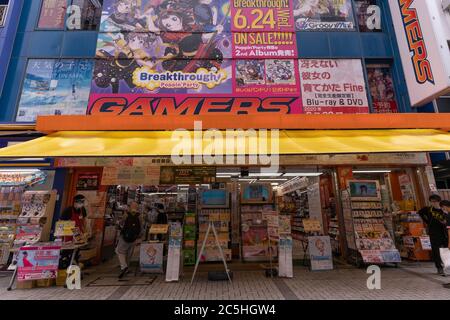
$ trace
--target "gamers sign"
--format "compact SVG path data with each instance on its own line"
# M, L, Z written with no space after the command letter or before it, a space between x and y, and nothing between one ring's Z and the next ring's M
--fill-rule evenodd
M411 105L414 107L420 107L442 95L444 95L450 92L450 79L448 75L450 74L450 53L448 49L446 29L444 27L447 23L441 0L388 0L391 11L396 36Z
M94 101L88 111L88 115L96 115L103 114L107 115L128 116L161 115L190 115L219 114L241 115L264 114L281 114L298 113L298 107L294 103L299 99L296 97L267 97L263 98L255 97L186 97L182 98L170 97L156 97L153 95L143 95L129 99L125 96L121 97L114 96L110 97L101 97Z

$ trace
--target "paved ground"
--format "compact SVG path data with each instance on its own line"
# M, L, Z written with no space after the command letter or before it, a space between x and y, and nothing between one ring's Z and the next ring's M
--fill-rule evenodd
M51 300L58 299L117 300L127 299L138 300L173 299L196 300L211 299L215 300L244 299L256 300L265 299L298 299L302 300L315 299L435 299L450 300L450 289L443 288L443 284L450 282L450 276L446 278L436 275L432 263L404 263L398 268L382 268L381 290L368 290L366 284L368 274L363 270L344 265L338 265L335 270L322 272L310 272L307 268L298 266L294 268L294 279L266 278L262 271L251 271L244 265L230 265L235 274L233 284L226 282L208 282L206 272L200 272L193 285L190 285L190 271L186 271L178 283L166 283L163 276L140 276L128 275L124 281L119 282L116 277L117 267L113 261L100 267L87 269L88 274L84 277L82 290L71 291L62 287L40 288L21 290L6 291L9 278L4 275L0 276L0 299L6 300L17 299L40 299Z

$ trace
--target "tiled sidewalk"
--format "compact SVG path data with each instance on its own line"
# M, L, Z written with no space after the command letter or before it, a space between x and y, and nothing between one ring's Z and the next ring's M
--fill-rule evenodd
M40 288L21 290L5 291L10 278L0 277L0 299L40 299L51 300L55 299L122 300L147 300L170 299L201 300L205 299L224 300L231 300L248 299L252 300L269 299L417 299L441 299L450 300L450 290L443 287L444 283L450 283L450 277L445 278L434 274L434 269L431 263L404 263L398 268L382 268L381 281L381 290L368 290L366 284L368 276L364 269L358 269L346 266L338 266L334 271L316 272L311 272L305 267L294 267L295 275L294 279L266 278L262 271L245 271L240 268L234 272L234 279L232 284L225 282L208 282L206 273L200 272L191 286L190 281L190 273L186 272L178 283L166 283L163 276L135 276L131 274L126 277L126 281L118 282L116 275L116 267L110 264L99 268L87 270L89 274L84 277L82 290L71 291L62 287Z

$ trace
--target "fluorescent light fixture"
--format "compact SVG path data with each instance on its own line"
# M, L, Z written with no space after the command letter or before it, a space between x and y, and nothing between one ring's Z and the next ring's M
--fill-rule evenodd
M35 173L41 171L38 169L0 169L0 173Z
M323 174L322 172L288 172L283 174L283 177L294 177L298 176L311 177L315 177L319 176Z
M262 178L264 179L259 179L259 181L286 181L289 179L285 178Z
M239 181L254 181L257 179L251 178L239 178Z
M271 183L272 186L278 186L280 184L278 183Z
M276 172L272 173L268 172L263 172L259 173L249 173L249 176L252 177L277 177L282 175L282 173Z
M240 175L240 172L216 172L216 175Z
M389 173L392 171L390 170L353 170L353 173Z
M216 175L217 178L230 178L233 176L229 175Z

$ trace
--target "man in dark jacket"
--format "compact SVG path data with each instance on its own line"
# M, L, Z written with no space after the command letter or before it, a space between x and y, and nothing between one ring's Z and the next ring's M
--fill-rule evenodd
M439 275L444 275L443 267L439 249L448 246L448 236L446 226L446 215L440 207L441 197L438 195L431 195L429 199L431 206L425 207L418 212L421 217L427 228L428 234L430 238L432 250L432 258L436 266Z

